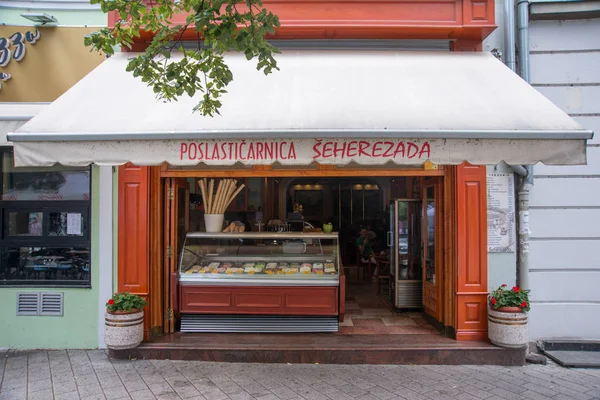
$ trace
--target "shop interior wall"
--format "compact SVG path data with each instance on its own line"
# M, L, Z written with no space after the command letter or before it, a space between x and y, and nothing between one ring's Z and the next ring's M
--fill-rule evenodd
M91 289L77 288L0 288L0 344L0 348L13 349L64 349L71 348L86 349L98 347L98 309L99 293L98 289L99 273L99 248L98 243L99 203L98 168L93 168L92 172L91 235ZM18 292L60 292L64 293L64 313L63 317L43 316L16 316L16 297Z
M488 286L490 291L493 290L502 284L508 285L511 287L515 285L517 272L516 269L517 255L515 251L511 253L488 253ZM487 166L487 172L510 173L514 172L505 164L500 164L498 165L491 165Z

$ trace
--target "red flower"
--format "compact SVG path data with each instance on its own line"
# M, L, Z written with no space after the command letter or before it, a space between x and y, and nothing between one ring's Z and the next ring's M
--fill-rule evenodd
M502 293L502 291L499 291L500 296Z
M491 304L494 305L496 305L497 301L496 298L492 298L491 300Z
M115 303L113 299L109 299L108 302L109 305L113 305Z
M526 308L528 306L528 302L525 301L521 303L520 306L522 308Z
M519 293L521 289L517 286L515 286L511 289L516 293Z
M505 284L500 285L503 287L507 287L507 285Z

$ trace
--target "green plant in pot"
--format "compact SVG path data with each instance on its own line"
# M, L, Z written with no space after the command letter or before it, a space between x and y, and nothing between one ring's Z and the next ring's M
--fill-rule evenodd
M107 301L106 306L107 312L112 313L129 313L141 311L146 305L146 302L144 298L138 295L127 293L129 292L123 292L121 293L115 293L112 298Z
M137 295L125 292L121 293L116 293L107 301L106 306L104 340L106 347L112 350L122 350L132 348L137 346L142 342L144 335L144 314L143 309L146 305L146 300L142 297Z
M520 287L516 286L509 290L507 284L503 284L495 290L489 295L489 304L491 308L498 311L513 312L527 312L530 310L529 295L529 291L522 290Z
M528 313L530 309L529 291L523 290L518 286L513 286L511 290L505 283L489 294L488 299L489 308L488 311L488 336L491 342L499 346L512 348L525 347L528 342Z

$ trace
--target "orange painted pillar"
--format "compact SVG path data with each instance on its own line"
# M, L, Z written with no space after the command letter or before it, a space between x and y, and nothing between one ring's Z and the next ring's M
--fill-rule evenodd
M118 183L118 292L128 292L145 297L149 304L149 195L149 167L139 167L129 164L119 167ZM145 318L144 322L145 328L145 339L149 339L149 326L150 318ZM145 314L149 315L149 305L145 308Z
M487 236L487 221L486 166L476 166L464 164L457 167L456 192L457 240L456 315L456 340L485 340L487 336L487 297L488 293Z

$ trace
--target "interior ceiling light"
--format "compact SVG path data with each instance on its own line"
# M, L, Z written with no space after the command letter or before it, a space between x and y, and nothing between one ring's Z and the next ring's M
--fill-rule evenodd
M35 23L44 25L50 23L56 23L58 22L56 18L52 15L46 14L48 13L32 12L28 12L26 13L22 13L21 16Z

